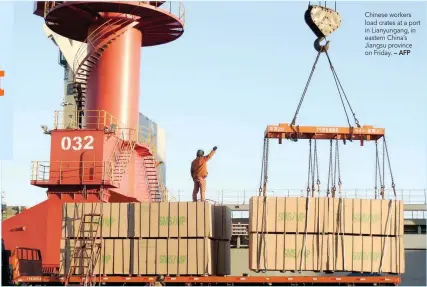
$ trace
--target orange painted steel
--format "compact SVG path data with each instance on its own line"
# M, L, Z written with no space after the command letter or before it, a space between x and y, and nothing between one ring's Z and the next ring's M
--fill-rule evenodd
M113 168L113 163L108 161L104 162L86 161L48 161L44 162L38 161L33 161L32 163L31 184L42 187L55 186L59 184L64 185L103 185L106 187L117 188L118 186L114 179L112 172Z
M162 282L169 284L185 283L190 284L239 284L288 284L323 284L327 283L332 284L358 284L362 285L373 284L396 285L400 284L401 280L399 276L316 276L228 276L224 277L218 276L178 276L176 277L166 276ZM157 281L157 276L101 276L101 283L152 283ZM13 279L17 283L60 283L64 282L65 278L52 276L23 276ZM81 281L81 277L75 276L69 281L77 283ZM99 280L98 276L95 280Z
M109 1L42 1L36 3L34 14L43 17L47 26L54 32L71 39L86 43L88 48L79 50L75 63L69 63L75 74L74 82L79 96L79 110L75 116L75 121L66 124L56 117L53 131L44 130L51 138L50 160L47 164L35 163L31 183L37 186L47 188L47 200L13 217L2 222L2 235L6 249L13 251L17 246L27 248L40 250L43 269L47 266L59 266L62 211L62 203L67 202L137 202L150 200L150 192L146 177L147 167L141 159L154 155L152 147L147 141L137 141L144 138L138 127L139 107L139 87L141 47L164 44L177 39L183 34L185 11L182 4L178 3L178 15L172 14L172 2L165 6L165 1L147 1L131 2Z
M0 70L0 78L4 77L5 76L5 72ZM4 94L5 94L3 89L0 88L0 96L4 96Z
M363 144L363 141L375 141L381 138L385 135L385 128L376 128L372 126L366 125L359 128L342 127L320 126L293 126L282 123L278 125L269 125L265 132L265 138L278 139L280 143L282 139L319 139L330 140L334 139L343 140L360 140Z
M28 209L21 213L2 222L2 237L4 240L5 248L14 252L16 247L24 247L30 249L35 249L40 250L42 257L42 265L49 264L59 265L61 230L62 224L62 199L57 199L51 198Z
M125 32L112 43L108 47L102 54L96 65L92 70L87 83L88 90L87 95L86 109L91 110L105 110L116 117L118 121L122 123L128 128L138 129L139 109L140 79L140 66L142 34L140 31L134 28L130 28ZM94 43L89 42L89 47ZM96 29L97 25L91 28Z
M63 1L57 2L39 1L34 14L42 16L42 11L45 3L50 3L45 12L46 23L54 32L80 42L84 42L88 35L89 28L93 23L98 21L97 16L98 12L123 13L140 17L145 20L139 22L135 28L143 32L144 36L140 46L152 46L159 45L171 42L179 38L184 33L185 15L185 8L179 1L172 9L173 1L167 1L141 1ZM94 11L92 15L85 11Z

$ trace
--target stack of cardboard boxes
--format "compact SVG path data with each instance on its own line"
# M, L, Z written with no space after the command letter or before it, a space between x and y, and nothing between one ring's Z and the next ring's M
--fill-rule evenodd
M70 264L72 245L79 243L74 238L78 236L82 215L90 213L102 213L102 222L97 237L98 242L102 242L101 256L95 267L95 274L112 275L226 275L230 274L231 211L227 207L213 205L207 202L164 202L160 203L102 203L102 212L100 210L101 204L63 204L63 230L61 246L61 273L64 274ZM77 269L76 273L83 273Z
M374 200L330 198L252 197L250 201L250 223L249 227L250 235L249 245L250 251L250 270L303 271L340 271L404 273L403 222L403 202L396 200Z

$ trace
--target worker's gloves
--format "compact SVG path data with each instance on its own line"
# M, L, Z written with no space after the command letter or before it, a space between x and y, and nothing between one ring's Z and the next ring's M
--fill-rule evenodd
M213 150L216 151L217 150L217 146L213 147Z

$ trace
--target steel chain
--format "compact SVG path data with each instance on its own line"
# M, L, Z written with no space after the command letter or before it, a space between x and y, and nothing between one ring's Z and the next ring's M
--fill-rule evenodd
M263 195L264 197L267 196L267 191L268 173L268 169L269 151L269 140L267 137L266 142L265 155L264 172L264 180L263 191Z
M316 183L319 185L321 183L319 177L319 167L318 160L317 145L317 140L315 140L315 148L314 146L315 152L315 159L316 165L317 179Z
M383 178L381 170L380 157L378 151L378 147L376 144L376 151L377 155L376 160L376 173L378 173L379 181L380 185L380 189L379 196L380 194L383 199L384 197L384 176Z
M342 93L344 96L351 112L353 116L355 123L359 129L361 127L359 121L356 117L356 115L352 108L347 96L343 88L336 71L333 65L328 52L326 51L325 53L327 57L329 63L333 74L334 74L334 79L336 79L338 91L339 89L340 87L342 92ZM348 120L348 115L347 118ZM339 88L338 87L339 85ZM346 114L347 116L347 113ZM350 125L351 127L351 124Z
M376 150L375 167L375 185L374 187L375 199L377 199L378 193L378 185L377 187L378 179L378 162L379 158L378 151L378 143L379 142L375 141Z
M382 164L382 177L383 181L382 186L382 191L384 195L385 185L386 185L385 180L386 182L385 173L385 143L383 139L383 147Z
M339 142L337 138L336 140L336 155L337 159L338 171L338 185L341 185L342 183L340 173L340 166L339 149Z
M262 192L263 179L264 169L265 157L266 141L268 139L264 138L263 151L262 159L261 174L260 179L259 192L259 196L261 196Z
M319 51L313 64L312 69L305 87L299 103L297 107L296 111L293 118L291 122L291 126L294 126L297 118L297 116L301 107L310 83L316 67L316 65L319 59L321 52Z
M332 151L332 140L330 140L330 146L329 163L328 175L327 188L327 197L328 197L331 191L330 188L330 184L332 180L332 168L333 164Z
M339 142L337 138L336 140L336 153L337 157L338 171L338 185L339 193L339 197L342 197L341 191L342 189L342 184L340 172L340 166L339 149Z
M392 187L394 194L395 199L397 195L396 194L395 184L393 175L392 170L390 159L387 146L386 139L384 135L383 139L386 153L389 167L389 169L392 183Z
M316 140L314 140L314 145L312 157L311 172L311 195L314 196L315 175L316 169Z
M320 187L319 170L318 158L317 147L317 141L315 138L314 145L314 163L316 168L317 178L316 182L317 186L317 188L319 196L320 196ZM312 196L314 197L315 192L314 189L314 173L313 176L313 192Z
M334 162L334 166L333 181L332 183L334 187L336 186L337 172L337 155L336 148L335 146Z
M310 189L310 178L312 166L312 150L311 139L309 139L309 154L308 167L308 171L307 188L307 197L309 197Z

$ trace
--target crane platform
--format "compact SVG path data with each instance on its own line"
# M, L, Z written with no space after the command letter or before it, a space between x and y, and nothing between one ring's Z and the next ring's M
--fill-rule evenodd
M261 285L361 285L365 286L370 285L375 285L394 286L400 284L402 279L398 276L327 276L320 276L166 276L159 279L159 276L103 276L94 278L92 282L100 282L104 285L116 285L119 283L125 283L128 285L146 283L149 285L159 284L164 285L184 285L188 286L193 285ZM21 276L14 279L14 283L39 284L64 284L66 277L50 276ZM71 276L68 283L77 283L81 282L81 276Z

